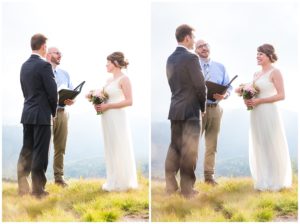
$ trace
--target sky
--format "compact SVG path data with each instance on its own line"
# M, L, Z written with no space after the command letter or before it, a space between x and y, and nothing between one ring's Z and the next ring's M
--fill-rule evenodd
M170 92L165 73L165 65L167 58L174 50L177 44L175 40L174 33L177 26L184 23L191 24L196 30L196 38L206 39L210 43L211 49L211 58L224 64L230 76L239 75L238 79L233 83L234 88L244 82L248 82L252 79L253 73L260 69L256 64L256 48L263 43L272 43L280 60L274 64L283 72L286 94L286 100L280 103L281 107L293 111L297 110L297 96L294 92L299 82L299 15L299 5L296 0L250 0L220 0L216 1L206 0L179 0L175 1L167 0L162 1L114 0L107 1L85 0L67 1L69 0L9 1L1 0L1 62L2 120L3 124L14 124L19 122L23 101L19 80L19 73L21 65L31 54L29 42L32 35L38 32L44 33L49 39L48 46L57 46L63 53L61 67L69 72L74 86L85 80L86 82L82 94L77 97L76 104L69 108L72 114L80 116L84 115L92 116L94 112L89 102L84 99L84 93L91 89L100 88L111 75L106 72L106 56L114 51L120 50L124 52L130 64L127 71L133 85L134 106L130 110L130 116L136 118L158 120L166 120L170 99ZM244 108L241 99L234 94L222 104L224 108L231 109ZM13 103L14 109L10 109Z
M184 23L191 24L196 30L196 38L206 39L211 45L211 58L224 64L230 76L239 75L238 79L233 83L234 88L242 83L251 81L254 72L260 69L256 63L256 48L263 43L273 44L279 59L274 65L281 70L285 82L286 99L279 103L280 107L288 110L297 111L298 106L299 64L299 22L300 8L297 0L217 0L175 0L154 1L148 0L72 0L41 0L37 1L29 0L2 0L0 17L1 31L0 39L1 93L1 116L3 125L20 125L20 120L23 104L23 98L19 80L20 66L31 56L30 39L32 35L39 32L45 34L48 38L48 46L57 46L63 54L60 67L69 72L74 86L85 80L85 85L75 104L69 108L70 114L70 122L74 124L92 124L99 121L91 104L83 96L91 89L101 88L111 75L106 72L106 56L115 51L123 51L130 64L126 72L132 81L134 104L129 110L129 119L148 123L151 121L167 121L170 98L170 92L165 72L165 66L167 58L175 49L177 45L174 33L177 26ZM221 103L225 112L231 109L246 109L241 100L233 92L229 99ZM143 125L146 129L151 126Z
M211 59L220 62L225 65L230 77L237 75L240 76L233 83L233 87L237 87L241 83L251 82L254 72L260 69L256 62L257 47L265 43L269 43L274 46L279 59L274 65L282 72L285 87L286 99L278 104L280 107L288 110L297 111L298 94L294 94L299 86L299 24L299 6L298 1L269 1L265 0L257 1L232 1L228 0L220 1L188 1L158 1L152 2L151 13L151 109L152 121L159 121L167 119L171 94L167 81L165 69L166 61L168 57L175 49L177 45L175 37L175 31L178 26L182 24L188 24L195 28L196 39L204 39L211 45ZM240 98L233 92L228 100L221 102L222 107L228 111L231 109L244 109L245 107Z
M69 73L74 87L85 80L85 84L81 94L77 97L76 102L69 110L74 117L93 116L95 112L91 104L83 97L89 90L101 88L112 75L106 72L106 56L115 51L122 51L129 62L128 69L124 71L131 80L133 92L133 107L129 109L129 116L139 119L150 120L150 28L150 8L148 2L132 0L127 1L115 0L105 1L81 0L69 1L65 0L37 1L2 1L1 22L1 64L2 118L3 124L19 124L23 103L23 96L21 91L19 78L21 65L28 59L31 53L30 44L30 37L36 33L42 33L48 37L48 47L57 46L63 54L60 67Z

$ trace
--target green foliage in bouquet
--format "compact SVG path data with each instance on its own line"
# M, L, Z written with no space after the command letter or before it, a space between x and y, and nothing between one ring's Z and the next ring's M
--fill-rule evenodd
M246 84L240 84L236 92L238 93L238 95L243 97L243 99L251 99L255 97L259 94L259 88L253 83L250 83ZM248 110L252 110L253 108L252 106L248 106L247 109Z

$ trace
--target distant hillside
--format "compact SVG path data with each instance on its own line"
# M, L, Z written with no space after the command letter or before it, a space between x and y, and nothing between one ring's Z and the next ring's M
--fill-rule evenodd
M219 178L219 186L213 187L202 182L196 182L195 189L200 192L196 197L188 200L176 194L170 196L165 193L165 186L164 182L152 180L151 185L152 189L151 208L151 220L154 222L239 222L269 222L274 221L289 222L293 222L297 223L298 217L298 179L296 174L293 179L293 187L290 189L286 189L279 192L261 192L253 190L253 184L251 178Z
M249 176L250 174L248 156L248 144L249 122L249 113L245 110L233 110L229 111L224 111L219 139L216 166L216 176ZM164 122L158 122L152 121L151 132L151 171L152 177L160 178L164 176L164 163L170 140L170 125L168 119ZM298 162L297 160L298 156L298 119L297 112L283 111L283 118L289 149L294 171L297 172ZM199 178L203 176L204 140L202 138L199 152L197 170L196 172Z
M67 146L65 158L65 178L76 178L83 177L98 178L105 177L105 164L101 129L99 117L95 116L91 117L77 117L75 115L70 117L69 124L69 130ZM22 145L23 130L21 124L7 126L7 125L2 126L2 178L16 179L16 173L17 161ZM149 135L148 120L133 120L131 125L134 150L138 170L144 175L148 177L149 167L148 161L149 149ZM53 146L51 145L47 177L51 179L53 178L52 163L53 165Z
M17 196L17 183L11 183L3 182L2 193L2 221L7 222L84 222L120 222L124 221L133 222L147 222L149 218L149 184L148 179L143 178L139 178L139 188L136 190L132 190L125 192L105 192L100 188L104 181L99 179L83 179L71 180L68 188L62 188L50 183L46 185L46 189L50 194L49 196L40 200L29 195L21 197Z

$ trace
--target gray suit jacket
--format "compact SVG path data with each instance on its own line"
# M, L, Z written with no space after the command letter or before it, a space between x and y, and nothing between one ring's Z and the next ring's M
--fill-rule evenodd
M205 81L201 69L198 56L188 51L182 47L177 47L175 51L168 57L166 69L169 84L172 94L170 107L168 119L173 120L199 120L200 110L204 112L206 108L206 90Z

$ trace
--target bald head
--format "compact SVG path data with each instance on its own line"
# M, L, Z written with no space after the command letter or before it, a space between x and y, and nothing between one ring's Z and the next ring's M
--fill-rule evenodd
M49 47L48 50L46 58L47 58L47 61L51 63L54 68L58 65L60 64L61 57L62 55L58 48L56 47Z
M59 50L57 49L59 48L55 47L51 46L53 47L48 47L48 49L47 53L49 53L54 52Z
M209 59L210 52L210 48L208 43L204 40L201 39L196 42L196 48L195 52L197 53L200 58L205 59Z

